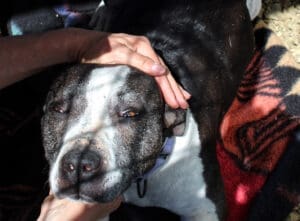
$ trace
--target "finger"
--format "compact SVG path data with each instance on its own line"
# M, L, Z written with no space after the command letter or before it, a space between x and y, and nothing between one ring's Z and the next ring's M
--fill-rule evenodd
M185 99L185 100L189 100L191 98L191 94L185 90L179 85L179 87Z
M163 97L165 101L171 108L175 109L179 107L179 105L173 90L166 76L163 76L159 77L155 77L155 79L162 93Z
M128 47L135 51L136 51L144 55L149 57L157 62L159 61L157 54L153 48L148 38L144 36L137 36L125 34L120 34L120 42L124 44Z
M160 58L155 51L152 46L148 38L144 37L139 37L135 44L133 46L137 52L145 56L147 56L149 57L156 62L165 65L161 60Z
M169 69L167 69L168 73L167 75L167 79L171 87L176 100L180 108L187 109L189 106L186 100L190 98L190 94L183 89L175 80L171 73L170 73ZM165 65L163 60L159 57L160 63L164 65Z
M118 51L118 60L114 63L125 64L131 66L140 70L141 71L146 73L152 76L158 76L165 75L166 73L166 67L162 65L159 63L154 62L151 58L148 57L131 50L129 48L125 47L115 52L117 53Z
M122 34L122 43L126 45L127 47L140 54L151 59L152 60L157 64L159 64L163 66L167 69L167 67L162 60L157 54L151 44L151 43L147 37L143 36L138 36L126 35Z
M148 53L148 55L152 53L152 57L156 57L159 61L161 66L165 67L165 73L167 73L167 77L166 82L169 81L167 85L171 86L166 88L162 87L161 88L164 96L167 93L170 98L168 97L166 101L167 102L172 103L172 106L176 107L178 106L186 110L189 106L186 100L190 98L190 94L182 89L182 87L180 87L172 76L161 58L157 56L152 48L151 49L150 43L141 41L142 42L138 48L137 51L141 50L143 52L148 50L147 55ZM175 104L176 102L177 99L177 104Z
M160 63L158 56L155 51L151 45L150 41L146 37L142 36L137 36L121 33L119 34L113 34L112 37L114 40L114 42L119 42L117 43L121 44L135 52L136 52L149 58L155 62L156 63Z
M187 109L189 106L184 96L182 91L177 83L171 74L169 74L168 73L167 78L174 93L176 99L178 103L180 108L185 109Z

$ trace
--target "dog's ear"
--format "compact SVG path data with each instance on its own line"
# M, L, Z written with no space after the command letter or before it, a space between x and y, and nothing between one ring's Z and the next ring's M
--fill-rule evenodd
M167 105L165 105L164 122L165 128L172 132L172 135L177 136L181 136L184 134L186 125L186 110L180 109L173 109L171 108Z

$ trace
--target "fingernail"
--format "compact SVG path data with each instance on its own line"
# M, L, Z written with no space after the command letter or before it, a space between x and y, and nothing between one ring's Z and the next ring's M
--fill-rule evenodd
M165 74L166 70L167 69L163 66L159 64L154 64L154 66L153 64L151 68L152 70L153 71L159 74Z
M181 103L180 106L180 108L184 109L188 109L189 107L189 105L186 101L185 103Z
M191 98L191 94L186 91L184 91L184 96L186 100L189 100Z

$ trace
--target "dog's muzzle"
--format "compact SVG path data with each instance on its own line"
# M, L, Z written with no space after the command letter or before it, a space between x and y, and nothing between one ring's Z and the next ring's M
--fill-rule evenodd
M78 183L78 182L83 180L87 180L94 177L96 174L100 175L103 167L101 157L99 154L94 151L90 150L85 150L83 151L79 149L75 149L77 150L72 150L65 155L62 159L61 164L61 171L63 179L64 177L65 182L72 184Z

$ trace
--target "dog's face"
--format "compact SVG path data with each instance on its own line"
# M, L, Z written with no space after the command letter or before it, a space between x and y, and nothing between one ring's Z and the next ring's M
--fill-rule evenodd
M50 182L51 190L58 196L93 202L107 202L121 194L130 184L136 178L153 166L162 146L163 117L165 109L160 93L153 78L147 76L125 66L105 67L97 67L89 65L78 65L67 70L54 84L48 96L45 107L45 112L42 122L43 141L47 158L50 164Z

